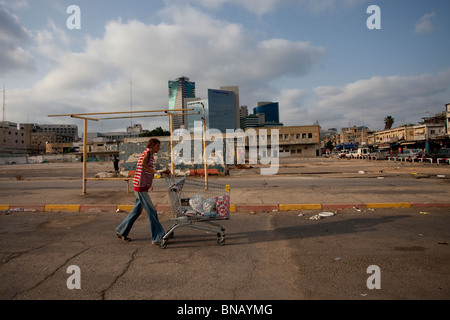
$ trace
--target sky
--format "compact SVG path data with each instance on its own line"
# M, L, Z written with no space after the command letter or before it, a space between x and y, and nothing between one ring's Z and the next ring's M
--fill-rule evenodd
M423 118L445 110L445 104L450 103L450 0L163 0L159 1L137 0L0 0L0 85L5 86L5 120L18 123L59 124L77 124L81 133L83 126L82 120L65 117L47 117L56 114L150 110L168 109L168 82L184 75L196 83L196 96L207 98L207 89L217 89L221 86L239 86L240 105L246 105L251 113L259 101L279 102L280 121L286 126L309 125L318 122L322 129L365 126L372 130L383 130L385 116L392 116L395 120L393 127L418 122ZM148 131L159 126L169 129L168 117L89 121L88 132L125 131L130 124L140 123ZM71 9L72 4L79 7L79 15ZM380 10L371 10L373 4Z

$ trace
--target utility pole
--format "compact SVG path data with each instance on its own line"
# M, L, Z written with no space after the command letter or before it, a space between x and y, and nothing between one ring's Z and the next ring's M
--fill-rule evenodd
M6 113L6 91L4 83L3 86L3 114L2 121L5 122L6 120L5 111Z

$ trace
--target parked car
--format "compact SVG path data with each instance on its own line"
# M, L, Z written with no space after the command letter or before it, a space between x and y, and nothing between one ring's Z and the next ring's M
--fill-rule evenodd
M351 152L350 150L348 154L346 154L347 159L348 158L356 158L358 153L357 152L356 150L351 150Z
M346 149L344 149L340 151L339 154L339 158L344 158L348 157L348 155L350 152L350 150Z
M390 155L390 154L389 150L385 149L381 149L375 152L370 153L370 156L372 156L376 157L377 160L386 160Z
M429 155L429 157L433 159L433 163L436 163L438 159L441 159L448 162L449 159L450 161L450 148L445 148L434 152Z
M397 155L397 157L399 157L403 159L413 159L417 158L422 154L422 150L416 149L406 149L402 151L402 153Z

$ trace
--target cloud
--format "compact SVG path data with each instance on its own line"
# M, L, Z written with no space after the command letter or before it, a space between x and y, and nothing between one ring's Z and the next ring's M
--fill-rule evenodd
M435 12L431 12L433 13L426 14L419 19L417 23L416 21L414 32L414 33L419 34L425 34L430 33L434 31L434 27L432 23L432 19L436 16Z
M29 52L23 49L20 45L30 40L30 32L22 25L17 17L9 12L6 8L0 4L0 74L5 74L16 70L28 72L35 70L35 64L34 60Z
M428 74L407 77L397 76L375 77L356 81L343 86L318 87L313 90L318 100L313 103L306 114L310 123L318 118L324 127L344 127L356 125L358 126L372 124L372 130L383 128L383 119L388 115L392 115L396 120L396 125L411 123L417 123L423 115L424 110L432 109L436 113L444 110L444 105L447 101L450 87L450 69L434 74Z
M189 6L167 7L159 13L164 22L157 24L148 24L134 20L127 21L117 20L109 21L105 26L104 34L97 38L87 37L82 52L72 52L64 47L67 43L63 32L50 23L47 29L37 32L36 48L44 56L50 54L53 47L59 47L65 49L59 51L53 67L29 90L16 90L8 103L14 105L14 100L23 102L25 107L33 106L41 111L41 119L50 113L127 111L130 107L130 79L133 84L133 110L163 109L168 107L168 81L184 75L196 82L196 95L205 99L208 88L216 88L227 85L236 85L240 87L241 104L256 105L256 101L260 101L256 94L265 91L275 92L271 84L281 78L305 76L326 54L325 48L306 42L289 40L277 38L257 39L251 31L245 29L242 25L215 19L204 12ZM105 124L105 130L111 125L124 130L126 125L117 122ZM23 117L23 108L16 108L16 118ZM22 95L34 98L28 104Z
M64 29L58 28L53 21L49 20L47 24L47 28L33 32L34 46L35 51L37 52L47 59L53 61L57 61L63 54L69 50L70 40Z
M9 9L16 10L20 10L29 8L29 3L25 0L10 1L4 0L0 0L0 6L3 6Z

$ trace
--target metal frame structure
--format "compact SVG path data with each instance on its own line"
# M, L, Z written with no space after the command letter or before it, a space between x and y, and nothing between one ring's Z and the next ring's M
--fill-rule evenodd
M184 113L187 111L192 111L195 109L162 109L160 110L128 111L112 112L88 113L65 114L53 115L48 115L48 117L60 117L67 116L73 118L82 119L84 122L83 145L83 176L82 195L86 195L87 169L87 127L88 121L94 121L118 119L151 117L170 116L171 149L171 172L174 173L173 152L173 141L172 137L173 131L173 117L178 116L195 114L199 114L199 112L195 113ZM206 153L206 136L205 131L206 129L203 103L203 137L204 155L205 177L205 189L207 189L208 181ZM91 116L115 115L120 114L151 113L162 112L165 114L155 115L145 115L135 116L131 115L127 116L111 117L104 117L96 118ZM176 114L174 112L182 112Z

